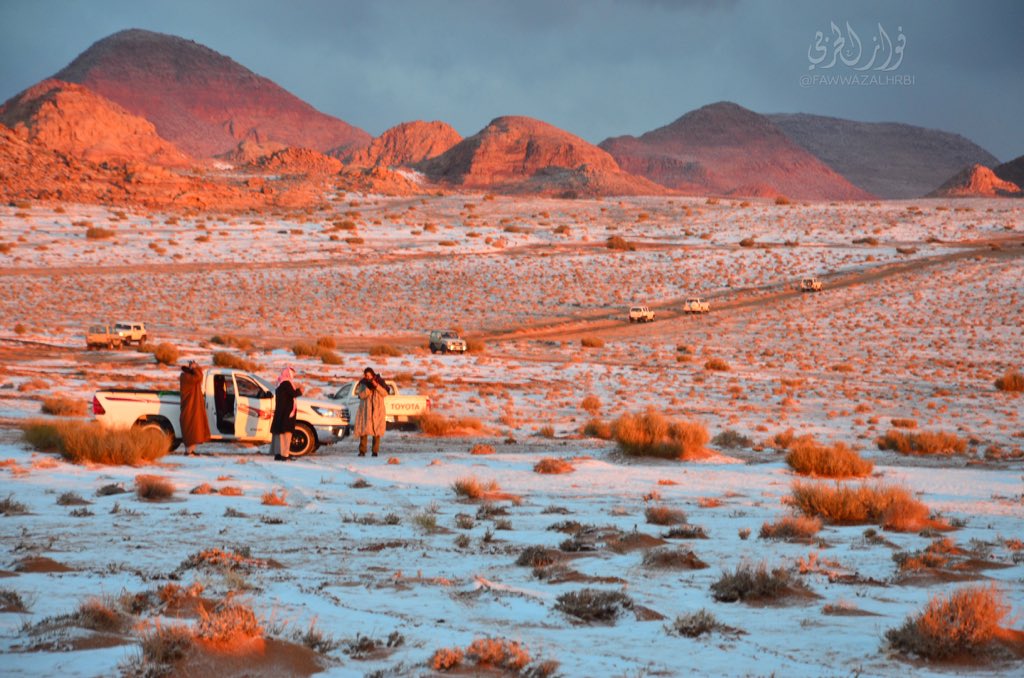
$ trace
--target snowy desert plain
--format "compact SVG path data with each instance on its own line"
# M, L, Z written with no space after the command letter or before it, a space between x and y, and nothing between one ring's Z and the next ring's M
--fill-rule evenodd
M367 675L762 676L1021 675L1024 602L1024 396L993 384L1024 364L1024 203L1011 200L931 200L812 204L666 197L564 200L486 195L444 195L412 198L336 195L314 210L257 214L153 213L138 209L24 204L0 207L0 663L3 675ZM176 390L178 369L138 350L86 351L83 331L91 322L144 320L152 338L207 366L216 352L236 353L271 382L284 365L294 365L307 394L324 395L371 365L409 391L429 395L434 410L454 424L441 434L389 431L380 458L358 458L351 438L290 463L273 462L265 447L205 444L196 458L176 452L141 467L78 465L30 447L20 431L52 399L71 401L71 413L87 421L93 391L110 386ZM1010 609L995 654L932 662L897 651L885 637L936 598L978 585L992 588ZM900 531L877 523L825 524L809 536L773 539L767 528L795 515L793 485L807 483L902 486L929 508L929 528ZM616 442L583 433L648 408L668 419L700 423L708 432L707 455L687 461L625 455ZM867 479L809 481L786 464L785 440L808 435L823 444L844 443L875 465ZM147 661L143 646L167 630L228 625L224 611L235 613L234 642L197 641L162 667ZM946 434L963 443L955 453L909 455L879 448L876 440L893 429ZM726 575L761 567L788 576L780 594L729 601L718 586ZM465 356L429 353L428 331L459 328L475 348ZM164 501L145 501L134 490L139 475L161 476L175 489ZM331 363L292 350L320 339L334 347ZM629 324L627 308L647 304L658 313L652 324ZM712 312L693 316L681 311L687 296L707 298ZM579 615L586 592L604 594L605 608ZM821 278L824 291L801 294L797 283L807 275ZM455 492L474 480L490 491L476 498ZM561 460L561 474L535 471L543 459ZM688 633L703 618L708 633Z

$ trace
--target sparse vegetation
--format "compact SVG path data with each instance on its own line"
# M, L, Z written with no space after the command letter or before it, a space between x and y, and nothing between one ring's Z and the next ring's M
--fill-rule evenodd
M165 342L161 342L154 348L153 353L155 359L157 363L165 365L172 366L178 362L180 355L178 349L175 345Z
M606 241L606 247L611 250L618 251L636 251L636 246L632 243L627 241L620 236L611 236Z
M391 344L377 344L370 347L368 354L375 357L381 356L388 357L398 357L404 354L401 349Z
M626 610L632 609L634 604L630 597L620 591L603 591L595 589L586 588L566 593L558 596L554 609L587 622L613 622L619 614Z
M705 362L704 369L710 371L730 371L731 367L726 360L716 357L712 357Z
M48 396L43 399L41 406L41 411L46 414L57 416L70 416L79 417L88 415L88 403L83 400L74 399L63 396Z
M612 436L625 454L633 456L652 456L664 458L686 460L703 458L710 455L706 448L709 438L705 425L698 422L681 422L668 419L655 410L649 409L641 414L625 414L612 423Z
M915 499L907 489L898 486L882 484L863 484L855 486L842 484L806 483L797 481L791 488L791 502L799 511L808 516L816 516L838 525L873 524L896 531L917 531L930 524L928 507Z
M483 430L483 425L479 419L468 417L448 417L435 412L426 412L419 419L420 430L426 435L439 437L444 436L458 435Z
M610 440L612 437L612 424L602 419L596 418L590 420L583 428L583 435L604 440Z
M282 488L277 490L271 490L263 494L261 498L261 504L271 506L287 506L287 491Z
M645 511L645 516L647 524L652 524L665 526L682 524L687 522L687 517L684 511L661 505L649 506Z
M719 622L714 614L705 609L701 609L697 612L678 616L667 628L671 632L685 637L694 638L717 631L731 630L727 626Z
M832 478L867 477L873 470L873 463L864 459L855 451L840 441L829 446L819 443L811 436L802 436L791 443L786 459L787 464L800 474Z
M486 494L499 491L500 487L496 481L489 481L483 484L475 476L470 476L457 479L453 484L452 488L458 497L470 499L482 499Z
M149 501L159 501L168 499L173 496L175 488L172 482L165 477L147 474L141 474L135 477L135 483L136 495L141 499Z
M598 337L590 336L585 337L581 338L580 343L582 347L587 348L603 348L605 344L604 340Z
M876 441L880 450L893 450L903 454L918 455L944 454L942 455L961 454L967 452L967 441L954 434L945 432L907 431L892 429Z
M28 421L23 428L23 438L30 445L40 451L60 453L64 458L74 463L91 463L134 466L153 461L166 455L169 451L168 438L164 433L158 430L134 427L129 429L108 429L95 422L64 420L57 422Z
M708 568L708 565L694 554L691 550L683 548L664 548L650 549L645 552L642 563L644 567L655 569L686 569L691 570Z
M223 351L218 351L213 353L213 364L216 366L252 372L256 372L260 369L259 365L255 362L244 358L236 354Z
M1024 374L1018 371L1010 369L1006 371L1003 376L996 379L994 383L995 387L999 390L1009 392L1024 392Z
M597 396L590 394L583 398L579 406L581 410L585 411L592 416L596 416L600 412L602 405L601 401Z
M535 464L533 468L536 473L547 474L562 474L574 472L575 468L571 462L563 459L549 457L542 459Z
M716 435L711 441L713 445L722 448L729 449L752 448L754 443L752 439L732 429L728 429Z
M723 602L774 600L795 593L808 593L806 585L792 577L789 571L784 568L769 569L765 563L761 562L755 566L749 563L742 563L731 572L725 570L718 581L712 584L711 588L714 599Z
M991 657L1000 651L994 642L1002 635L1000 624L1011 611L1000 592L992 586L965 587L944 597L932 597L921 614L907 618L903 626L888 630L886 637L891 645L901 652L918 656L927 660L945 660L970 657Z
M766 522L761 527L759 536L763 539L794 541L806 541L812 539L820 530L822 526L821 522L818 518L801 516L786 516L772 523Z

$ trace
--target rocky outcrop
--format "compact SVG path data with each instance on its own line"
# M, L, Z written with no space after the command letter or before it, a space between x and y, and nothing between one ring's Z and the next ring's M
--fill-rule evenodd
M211 157L232 151L243 138L263 143L272 142L322 151L366 146L371 138L369 134L343 121L320 112L272 82L213 50L183 38L136 29L119 32L95 43L54 77L58 79L81 84L153 123L161 136L195 157Z
M607 139L600 144L624 170L647 178L664 186L692 194L742 195L744 187L756 186L758 193L780 194L799 199L868 199L870 194L852 184L788 137L766 117L729 102L720 102L688 113L670 124L637 137L624 136Z
M302 148L285 148L258 158L250 165L263 171L279 174L296 175L311 175L336 174L341 171L342 165L341 161L310 149Z
M992 170L979 164L975 164L962 170L926 196L928 197L1022 197L1021 188L1016 184L999 178Z
M855 185L881 198L909 198L922 196L965 167L975 164L993 167L998 161L992 154L962 136L944 131L897 123L871 123L804 114L777 114L767 116L789 137Z
M994 167L993 172L1002 180L1013 183L1020 187L1024 188L1024 155L1015 159Z
M666 193L665 189L642 178L625 174L610 155L580 138L541 121L522 116L508 116L495 119L477 134L463 140L438 157L419 163L415 166L434 181L447 185L472 189L484 189L513 193L533 193L543 195L576 195L657 194Z
M400 124L387 130L372 141L368 147L349 153L342 157L346 164L356 167L396 167L414 164L443 154L462 140L461 135L448 124L440 121L414 121Z
M137 161L168 166L184 166L192 162L185 154L157 134L153 124L80 85L53 80L46 80L20 93L0 106L0 122L23 138L64 154L95 163Z

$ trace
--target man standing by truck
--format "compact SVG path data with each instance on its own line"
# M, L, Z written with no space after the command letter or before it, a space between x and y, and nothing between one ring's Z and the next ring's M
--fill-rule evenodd
M179 419L182 438L189 456L196 456L196 445L211 440L211 434L208 422L203 391L204 375L202 368L193 360L182 366L179 380L180 398L180 410Z
M372 457L378 457L380 443L386 427L385 408L385 397L388 392L385 380L374 372L372 368L366 367L363 372L364 376L357 386L355 392L360 401L355 423L354 432L359 438L359 457L365 456L367 449L367 436L373 436Z
M286 366L279 375L275 392L275 409L270 429L272 436L271 451L276 461L290 461L290 457L292 435L295 429L297 410L296 398L302 395L302 391L294 386L292 381L294 377L294 371L290 366Z

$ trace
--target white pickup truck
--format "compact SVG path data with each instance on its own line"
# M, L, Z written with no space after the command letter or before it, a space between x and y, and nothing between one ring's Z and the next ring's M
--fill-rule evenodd
M683 311L687 313L708 313L710 310L710 303L698 297L693 297L687 299L683 306Z
M386 426L415 426L417 419L430 410L431 404L429 397L425 396L409 394L401 394L395 384L391 381L385 380L388 388L388 395L384 396ZM352 414L353 418L358 410L360 401L355 392L358 381L353 381L340 387L336 393L328 397L332 400L343 403Z
M205 371L204 388L207 415L213 440L252 443L268 443L271 439L270 427L275 407L274 387L260 377L240 370L213 367ZM111 389L95 392L92 403L95 420L110 427L128 427L135 426L157 428L169 437L171 450L181 441L179 391ZM300 456L314 452L319 446L338 442L350 433L350 421L347 407L337 402L300 397L296 399L297 419L291 445L291 455Z
M629 308L628 318L631 323L640 322L652 322L655 318L655 312L646 306L634 306Z

